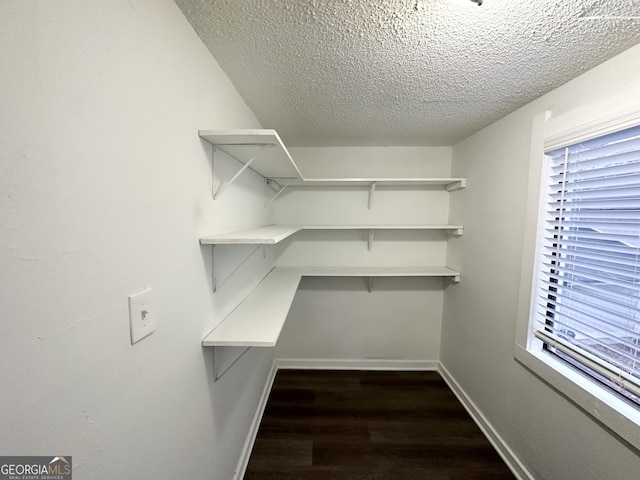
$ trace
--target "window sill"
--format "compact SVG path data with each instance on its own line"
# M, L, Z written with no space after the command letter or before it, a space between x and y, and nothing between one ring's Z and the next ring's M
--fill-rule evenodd
M545 382L567 398L598 422L603 425L622 440L640 452L640 410L621 399L616 395L601 387L569 366L542 351L529 351L519 344L515 346L515 359Z

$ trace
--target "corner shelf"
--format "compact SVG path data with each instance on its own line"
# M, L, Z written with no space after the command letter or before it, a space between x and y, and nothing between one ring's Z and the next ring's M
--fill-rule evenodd
M371 251L375 230L439 230L451 235L461 236L463 232L463 226L457 225L308 225L286 226L271 225L257 228L220 234L204 237L200 239L200 243L204 245L209 244L213 245L226 244L260 244L269 245L276 244L301 230L368 230L368 250Z
M266 179L266 184L276 191L272 201L289 186L369 186L369 208L371 208L373 193L377 186L444 186L448 192L466 188L466 178L391 178L387 177L353 178L304 178L276 131L271 129L240 129L238 130L199 130L199 136L214 146L213 198L217 199L227 187L232 184L248 167ZM240 162L242 166L234 176L227 180L217 179L215 173L215 155L218 148Z
M269 177L266 184L276 192L271 200L273 200L285 190L288 186L302 187L325 186L367 186L369 190L368 201L368 209L372 209L373 197L376 187L381 186L443 186L446 191L451 192L466 188L466 178L395 178L373 177L365 178L285 178Z
M265 178L278 177L302 178L301 173L275 130L264 129L248 130L202 130L198 132L199 136L214 146L213 157L213 175L214 179L213 186L213 198L217 199L227 187L233 183L248 167ZM227 180L220 180L215 177L215 155L218 148L237 160L243 165L235 175Z
M302 276L322 277L366 277L370 292L373 277L437 277L450 278L455 282L459 281L460 273L446 267L275 267L241 303L238 307L204 338L202 346L214 346L274 347L282 330Z

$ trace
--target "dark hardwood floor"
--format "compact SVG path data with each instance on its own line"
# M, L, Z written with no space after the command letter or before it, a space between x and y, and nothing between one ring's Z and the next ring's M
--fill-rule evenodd
M515 478L437 372L310 371L279 370L264 413L244 480L458 480L487 479L498 480Z

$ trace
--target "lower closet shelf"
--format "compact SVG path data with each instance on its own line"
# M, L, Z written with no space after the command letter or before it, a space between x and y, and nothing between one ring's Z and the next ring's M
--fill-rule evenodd
M460 281L460 273L447 267L275 267L254 289L215 329L206 336L202 343L203 346L227 346L274 347L282 330L300 281L303 276L327 277L439 277L451 278L454 282Z
M288 271L284 271L274 268L237 308L218 325L203 341L203 346L244 346L271 347L275 346L287 316L301 278L299 273Z
M459 281L460 273L447 267L435 266L423 267L326 267L307 267L277 267L277 271L285 271L293 273L298 273L303 276L368 277L452 277L455 281Z

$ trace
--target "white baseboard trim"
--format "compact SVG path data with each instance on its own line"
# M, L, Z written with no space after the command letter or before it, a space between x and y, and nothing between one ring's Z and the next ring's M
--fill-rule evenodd
M268 375L254 416L238 462L238 464L233 476L233 480L238 480L243 478L250 459L251 454L266 405L277 371L276 361L274 360Z
M522 480L535 480L535 477L529 472L525 466L514 453L507 444L458 383L442 364L439 364L438 370L445 381L477 425L493 446L517 479Z
M278 369L315 369L338 370L390 370L405 371L409 370L422 371L434 371L438 370L439 362L426 360L402 360L380 359L276 359L276 365Z

